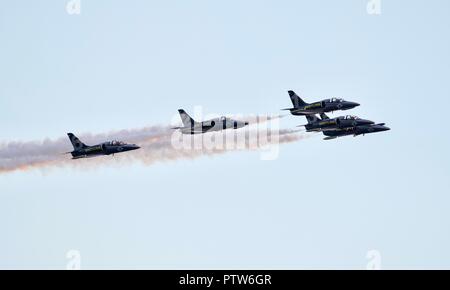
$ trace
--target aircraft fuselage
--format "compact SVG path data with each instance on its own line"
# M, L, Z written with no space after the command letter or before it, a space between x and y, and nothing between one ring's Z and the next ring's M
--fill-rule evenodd
M87 158L99 156L104 155L108 155L120 153L135 150L141 148L134 144L111 145L107 143L103 143L97 145L91 146L87 146L84 148L78 149L70 152L73 158L71 159Z
M315 122L306 124L305 128L307 132L312 132L331 131L349 128L353 128L359 126L375 124L373 123L375 122L358 118L348 119L344 117L338 117L336 118L319 120Z
M295 115L302 116L305 115L310 115L324 113L342 110L348 110L360 105L358 103L341 100L331 100L327 99L329 100L324 100L317 102L312 103L298 106L299 107L287 109L292 113L290 114Z
M249 122L245 122L229 119L217 118L219 119L214 119L207 121L191 123L191 126L179 127L180 131L184 134L201 134L209 132L226 130L227 129L238 129L247 126Z
M353 127L345 129L332 131L325 131L322 133L326 136L325 140L335 139L335 138L352 135L355 137L361 135L386 131L390 130L390 128L384 125L386 124L382 123L380 124L365 125L361 126Z

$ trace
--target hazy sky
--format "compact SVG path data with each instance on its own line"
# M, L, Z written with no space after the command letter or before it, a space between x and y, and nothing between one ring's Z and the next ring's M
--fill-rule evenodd
M66 268L68 251L73 249L81 253L81 268L366 268L368 251L375 250L381 254L381 268L450 268L450 160L447 109L450 105L450 78L449 1L381 0L381 15L369 15L366 10L367 0L327 1L206 1L147 1L81 0L81 15L68 15L65 0L27 1L0 0L0 143L63 137L66 132L95 133L169 123L181 107L190 112L199 104L206 113L229 114L253 114L278 113L291 104L286 90L292 89L309 101L332 97L340 97L363 104L349 113L378 122L386 122L392 131L362 137L323 141L320 135L293 143L280 145L280 156L274 161L262 161L258 152L232 152L217 156L155 164L151 166L135 163L118 166L113 158L104 166L89 169L65 167L0 174L0 268ZM281 120L281 128L292 128L306 121L301 117L289 116Z

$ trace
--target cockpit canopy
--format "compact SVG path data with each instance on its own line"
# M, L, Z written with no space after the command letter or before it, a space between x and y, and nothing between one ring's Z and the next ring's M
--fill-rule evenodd
M125 145L126 143L122 141L114 140L106 143L108 144L106 145L116 146Z
M335 103L339 102L343 102L343 99L339 98L332 98L331 97L330 102Z
M358 117L350 115L348 115L343 118L346 120L354 120L358 119Z

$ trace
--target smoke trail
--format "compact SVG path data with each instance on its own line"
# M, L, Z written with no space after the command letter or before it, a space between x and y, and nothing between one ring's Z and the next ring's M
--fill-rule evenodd
M297 134L299 130L281 130L277 132L266 132L269 138L259 138L260 132L253 134L251 129L245 132L244 146L240 148L216 147L208 149L203 146L199 148L175 148L172 143L174 131L167 126L152 126L139 129L117 131L105 134L86 134L78 136L82 141L88 144L97 144L109 140L117 139L132 143L136 143L142 148L138 150L115 155L114 159L108 156L85 159L72 160L70 155L62 154L73 150L72 145L66 136L55 140L46 139L42 141L0 143L0 173L10 172L18 170L27 170L35 168L46 168L67 166L80 167L96 166L113 161L117 163L126 163L132 161L139 161L148 165L160 162L182 159L191 159L206 155L212 155L221 154L229 151L246 150L256 150L273 143L273 138L279 143L295 142L307 136ZM183 140L202 142L203 135L213 134L220 137L220 132L201 135L182 135ZM255 121L255 123L268 121L267 120ZM253 148L250 144L256 144Z
M143 143L141 148L145 149L132 152L129 156L124 155L120 156L125 159L135 158L146 164L152 164L156 162L181 159L191 159L203 156L210 156L233 151L240 151L259 150L269 145L294 142L305 138L308 136L296 134L298 130L279 130L281 131L268 133L267 139L259 136L264 135L257 131L252 133L246 132L242 142L235 142L232 148L228 148L226 142L217 147L208 148L204 144L203 136L199 135L191 136L183 134L182 139L187 139L191 141L191 145L197 143L201 144L200 149L193 146L185 148L174 148L170 137L154 138ZM215 137L223 136L225 141L225 134L221 132L208 134L215 134Z
M268 116L260 115L253 116L239 117L233 117L233 119L237 120L244 121L248 122L250 125L254 124L258 124L266 122L273 120L280 119L285 117L289 115L286 114L279 114L275 115L266 115Z

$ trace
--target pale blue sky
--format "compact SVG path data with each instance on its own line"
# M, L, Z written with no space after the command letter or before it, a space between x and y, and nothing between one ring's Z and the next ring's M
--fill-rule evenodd
M310 101L335 96L362 103L350 113L379 122L387 122L390 132L324 142L320 136L281 146L278 160L261 162L258 152L242 152L153 165L104 166L86 171L70 168L0 174L0 268L65 268L67 250L80 250L83 268L366 268L366 252L376 248L381 254L383 268L450 268L450 196L447 109L450 105L450 78L449 1L382 1L382 15L367 15L365 0L329 1L141 1L81 0L81 15L67 15L64 0L30 1L0 1L0 142L62 137L68 131L97 133L169 122L180 106L189 111L199 104L209 113L278 113L279 109L291 106L286 90L293 89ZM304 118L290 116L282 119L281 127L291 128L304 123Z

